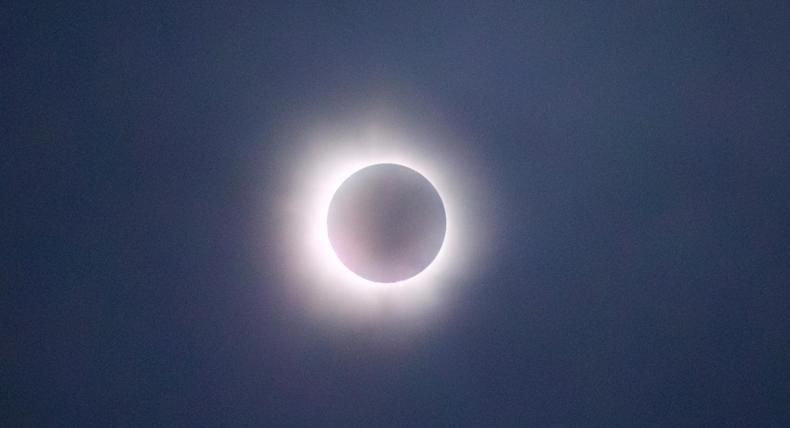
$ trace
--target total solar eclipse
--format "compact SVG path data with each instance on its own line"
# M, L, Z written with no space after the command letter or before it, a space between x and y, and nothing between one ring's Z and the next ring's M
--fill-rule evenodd
M353 174L340 185L331 200L327 220L328 237L335 254L346 267L360 277L374 282L385 283L399 282L415 276L428 267L440 252L446 231L446 213L441 197L431 182L418 172L403 165L383 163L366 167Z

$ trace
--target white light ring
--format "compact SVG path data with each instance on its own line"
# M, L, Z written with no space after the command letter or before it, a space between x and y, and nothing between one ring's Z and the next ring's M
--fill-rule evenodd
M465 275L476 269L481 261L479 253L487 235L479 222L473 221L479 218L482 189L476 173L476 165L450 150L441 150L442 144L421 144L417 141L436 141L415 138L381 125L370 125L360 132L317 132L300 142L292 169L293 176L286 179L288 196L283 202L281 242L287 248L285 268L293 282L289 285L299 299L306 300L313 313L324 319L338 315L345 319L391 314L402 316L425 314L439 303L444 292L461 283ZM443 243L433 262L417 275L397 283L379 283L362 278L346 267L338 257L330 242L327 227L328 210L335 193L344 181L362 168L379 163L390 163L402 165L418 172L431 182L441 197L446 215L446 230Z

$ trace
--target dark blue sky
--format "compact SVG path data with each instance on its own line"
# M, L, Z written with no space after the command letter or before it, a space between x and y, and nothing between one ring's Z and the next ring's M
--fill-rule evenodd
M0 425L266 425L309 426L396 425L454 426L564 425L790 425L790 5L786 2L394 2L258 2L3 3L0 7L0 237ZM281 200L286 164L278 156L289 142L274 138L297 117L317 117L328 111L353 111L372 98L390 96L407 112L426 110L453 124L473 146L466 154L478 158L504 219L491 246L489 266L466 279L465 291L440 323L413 336L397 336L386 324L327 332L286 302L288 278L279 266L274 220L259 208ZM272 253L250 255L253 240L264 240ZM272 236L252 233L264 221Z

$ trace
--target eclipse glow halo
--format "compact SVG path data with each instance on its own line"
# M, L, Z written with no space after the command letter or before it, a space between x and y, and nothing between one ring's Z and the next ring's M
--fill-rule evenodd
M283 225L280 229L288 253L285 266L293 280L292 295L306 301L319 318L355 319L386 314L410 317L428 314L429 309L446 300L442 295L454 285L460 285L467 273L476 270L479 257L472 258L472 249L479 245L484 234L478 224L473 224L472 218L486 218L471 201L484 201L475 164L465 159L436 136L419 138L379 125L369 125L362 128L353 128L335 132L326 129L314 132L297 145L287 198L284 202ZM442 199L446 217L446 229L443 243L433 262L417 275L396 283L383 284L360 277L342 263L330 243L327 225L330 203L336 191L346 179L364 167L382 163L398 164L413 169L430 181Z

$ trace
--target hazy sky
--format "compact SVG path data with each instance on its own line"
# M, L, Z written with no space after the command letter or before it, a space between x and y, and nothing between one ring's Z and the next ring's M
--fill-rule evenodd
M394 426L790 425L790 91L790 4L781 1L431 2L170 2L4 2L0 8L0 249L0 425L129 425ZM289 137L302 128L355 114L378 102L394 114L459 137L442 148L470 160L487 193L492 235L476 248L486 262L457 279L439 313L406 327L387 317L330 327L299 304L281 247L279 203L290 190L301 148Z

